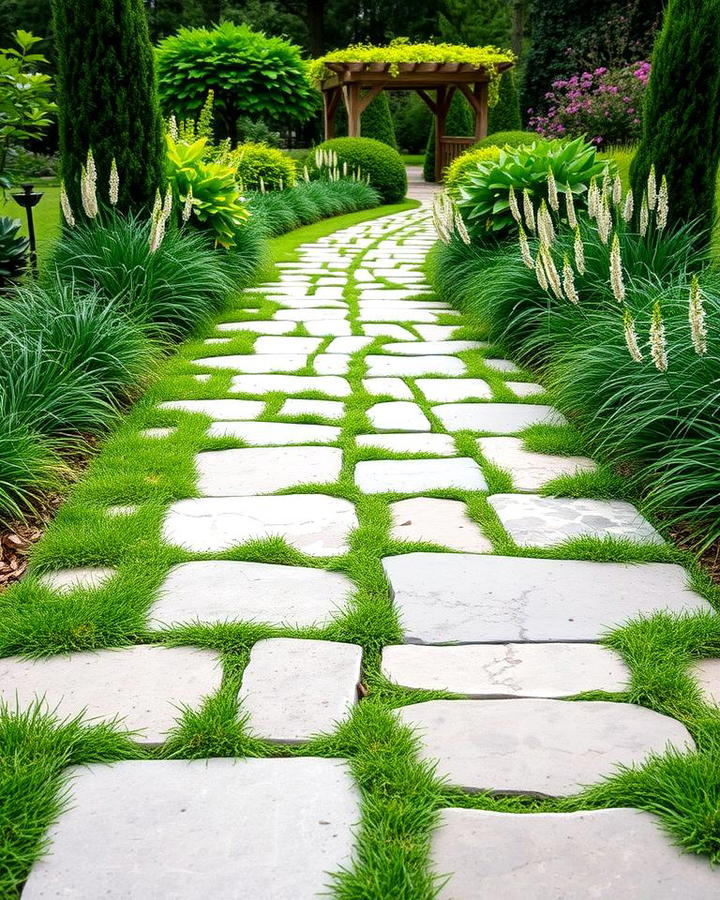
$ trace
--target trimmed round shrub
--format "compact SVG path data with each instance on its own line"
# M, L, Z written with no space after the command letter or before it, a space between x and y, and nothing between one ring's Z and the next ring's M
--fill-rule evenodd
M464 153L458 157L445 169L444 178L444 182L446 187L449 192L453 193L457 187L458 183L466 173L474 169L479 163L483 163L489 161L496 161L501 151L499 147L490 146L471 150Z
M515 148L529 145L533 143L543 142L545 139L536 133L527 131L504 131L495 133L489 135L474 145L474 148L481 148L490 146Z
M246 190L261 190L261 180L266 189L274 190L293 187L296 182L296 166L294 160L280 150L263 143L257 143L248 142L240 145L233 151L231 158L232 164L235 165L238 179Z
M337 155L340 167L346 162L351 171L359 166L363 176L369 177L370 185L379 193L383 203L394 203L404 199L407 189L407 176L401 156L397 151L382 142L369 138L356 138L344 137L329 140L319 145L320 149L332 151Z

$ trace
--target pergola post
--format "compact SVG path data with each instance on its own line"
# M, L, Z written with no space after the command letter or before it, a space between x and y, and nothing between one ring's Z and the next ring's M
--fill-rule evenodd
M481 140L487 136L488 128L488 82L477 82L473 88L473 94L477 102L474 110L475 114L474 118L475 126L475 138L476 142Z
M348 137L359 137L361 133L360 116L361 118L360 95L360 85L357 83L350 83L344 87L344 99L347 112L348 124Z
M324 115L324 140L334 139L336 131L336 115L341 95L341 88L334 88L330 90L323 91Z

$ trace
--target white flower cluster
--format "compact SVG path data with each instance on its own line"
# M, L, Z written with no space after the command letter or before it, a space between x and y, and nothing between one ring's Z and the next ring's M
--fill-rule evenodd
M159 190L157 190L155 201L151 217L151 227L150 231L149 244L151 252L155 252L161 244L165 236L166 226L172 212L172 206L173 202L172 189L168 186L163 200Z
M464 221L455 201L444 191L435 195L432 208L432 218L435 229L440 239L447 245L453 237L456 233L464 244L471 244L471 239Z
M360 165L350 168L345 160L341 166L336 152L317 146L314 156L316 169L330 181L337 181L348 178L354 181L370 184L370 175L363 176ZM306 181L310 181L310 175L306 165L304 171L304 177Z

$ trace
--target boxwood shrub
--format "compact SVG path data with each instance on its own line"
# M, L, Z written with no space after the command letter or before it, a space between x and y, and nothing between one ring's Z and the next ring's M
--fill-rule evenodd
M280 150L261 143L246 142L238 146L231 154L232 162L236 167L237 176L245 190L259 190L261 186L261 179L266 189L274 190L293 187L296 182L296 166L294 161L287 155Z
M407 176L401 156L396 150L381 142L370 138L357 138L343 137L329 140L319 145L322 149L336 152L340 166L346 162L350 170L359 166L364 176L369 176L370 184L380 195L383 203L394 203L403 199L407 190Z
M493 146L502 148L506 146L514 148L544 141L544 139L537 133L529 131L499 131L489 135L473 146L476 148L481 148Z

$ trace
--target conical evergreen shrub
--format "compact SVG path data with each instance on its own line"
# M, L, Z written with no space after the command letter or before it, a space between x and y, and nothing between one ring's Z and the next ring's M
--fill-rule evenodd
M488 122L488 134L506 131L518 131L522 128L519 98L517 86L516 73L513 68L504 73L500 81L498 103L489 109Z
M375 98L370 103L361 116L361 136L371 138L387 144L397 150L397 143L394 125L390 109L387 93L383 91Z
M62 174L72 205L79 209L79 184L81 167L86 161L88 150L92 149L98 173L98 192L101 199L105 198L112 159L115 158L120 179L118 208L125 210L149 205L162 181L164 152L162 122L159 110L153 49L149 39L146 13L142 0L53 0L53 15L58 67L59 130Z
M720 0L670 0L652 55L652 67L643 114L643 134L631 168L631 183L637 199L645 189L650 169L654 165L658 178L664 175L668 181L670 222L681 223L698 219L708 228L712 225L717 171L720 158Z
M446 121L445 132L446 136L472 136L474 129L474 120L472 111L467 100L460 92L456 91L451 102ZM435 181L435 121L434 117L428 138L423 174L426 181Z

